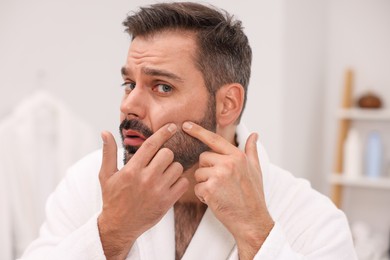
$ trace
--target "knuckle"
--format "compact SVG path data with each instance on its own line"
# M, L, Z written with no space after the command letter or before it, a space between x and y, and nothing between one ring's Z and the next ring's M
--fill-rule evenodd
M223 172L227 172L229 173L234 170L236 162L233 160L227 160L224 165L224 168L226 169L219 169L221 173L223 170Z
M141 178L140 181L140 185L143 187L150 187L151 185L151 178L149 176L145 176Z
M204 153L201 153L199 157L199 161L201 162L206 160L208 156L208 153L206 152L202 152Z
M200 161L205 159L206 157L205 152L204 152L199 155L199 159Z
M213 135L211 136L210 136L208 141L211 145L212 146L213 146L219 143L219 136L217 135Z
M224 168L220 167L215 167L214 173L214 177L218 179L222 177L226 171Z
M206 182L202 191L203 195L204 198L208 196L208 195L212 193L213 187L213 181L211 180L207 182L207 184Z
M200 172L199 171L195 171L194 176L194 177L197 182L200 182L201 180L200 176Z

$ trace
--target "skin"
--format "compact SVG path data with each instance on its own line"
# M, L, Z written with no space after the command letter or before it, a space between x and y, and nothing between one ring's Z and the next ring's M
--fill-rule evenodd
M191 32L165 31L150 37L136 37L131 44L125 66L124 83L136 83L136 87L125 91L121 106L121 120L136 118L140 120L156 133L144 141L137 152L121 170L117 169L117 145L111 133L103 131L103 160L99 176L102 189L103 209L98 219L99 230L104 251L107 259L124 259L135 241L141 234L155 225L176 202L205 203L233 235L237 243L240 259L252 259L267 237L274 223L266 208L263 189L261 170L256 147L257 134L252 134L247 141L245 151L240 151L236 146L234 139L236 128L234 123L241 113L243 101L243 88L238 84L230 84L223 86L216 94L216 110L217 132L213 133L190 121L200 121L207 109L208 94L202 75L195 66L193 58L196 45ZM160 147L178 131L182 131L208 145L212 150L200 155L199 163L184 172L180 164L173 161L173 152L167 148ZM167 92L161 83L172 87L172 91Z

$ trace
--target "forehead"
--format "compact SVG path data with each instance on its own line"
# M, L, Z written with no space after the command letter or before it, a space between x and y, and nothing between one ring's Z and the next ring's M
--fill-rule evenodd
M159 32L144 36L137 36L132 42L129 49L128 58L128 62L135 62L136 64L140 62L153 62L159 64L164 64L170 62L188 64L189 61L193 65L195 65L195 55L197 47L195 39L195 35L193 32L181 30L171 30Z
M146 36L136 36L130 45L126 64L122 70L125 74L134 80L141 80L143 76L162 77L166 79L172 79L184 86L193 87L197 88L201 87L205 88L204 76L197 65L195 56L197 47L195 33L190 31L176 30L165 31Z

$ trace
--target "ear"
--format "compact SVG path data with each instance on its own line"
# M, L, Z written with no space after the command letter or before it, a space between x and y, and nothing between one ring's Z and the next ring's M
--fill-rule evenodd
M222 86L216 93L216 118L217 124L221 127L225 127L231 125L235 123L239 117L243 108L244 96L244 89L241 84L235 83Z

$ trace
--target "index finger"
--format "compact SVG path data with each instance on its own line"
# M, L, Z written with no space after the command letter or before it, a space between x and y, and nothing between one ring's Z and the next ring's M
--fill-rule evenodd
M229 154L233 153L236 149L236 147L226 140L226 139L219 135L204 128L199 125L192 122L184 122L182 127L185 132L193 137L197 138L199 140L205 144L211 149L215 152L219 153L220 154Z
M170 139L177 130L177 126L173 123L169 123L159 129L151 136L145 140L137 151L133 156L129 162L133 162L136 161L139 166L145 166L149 164L149 163L161 147L166 141Z

